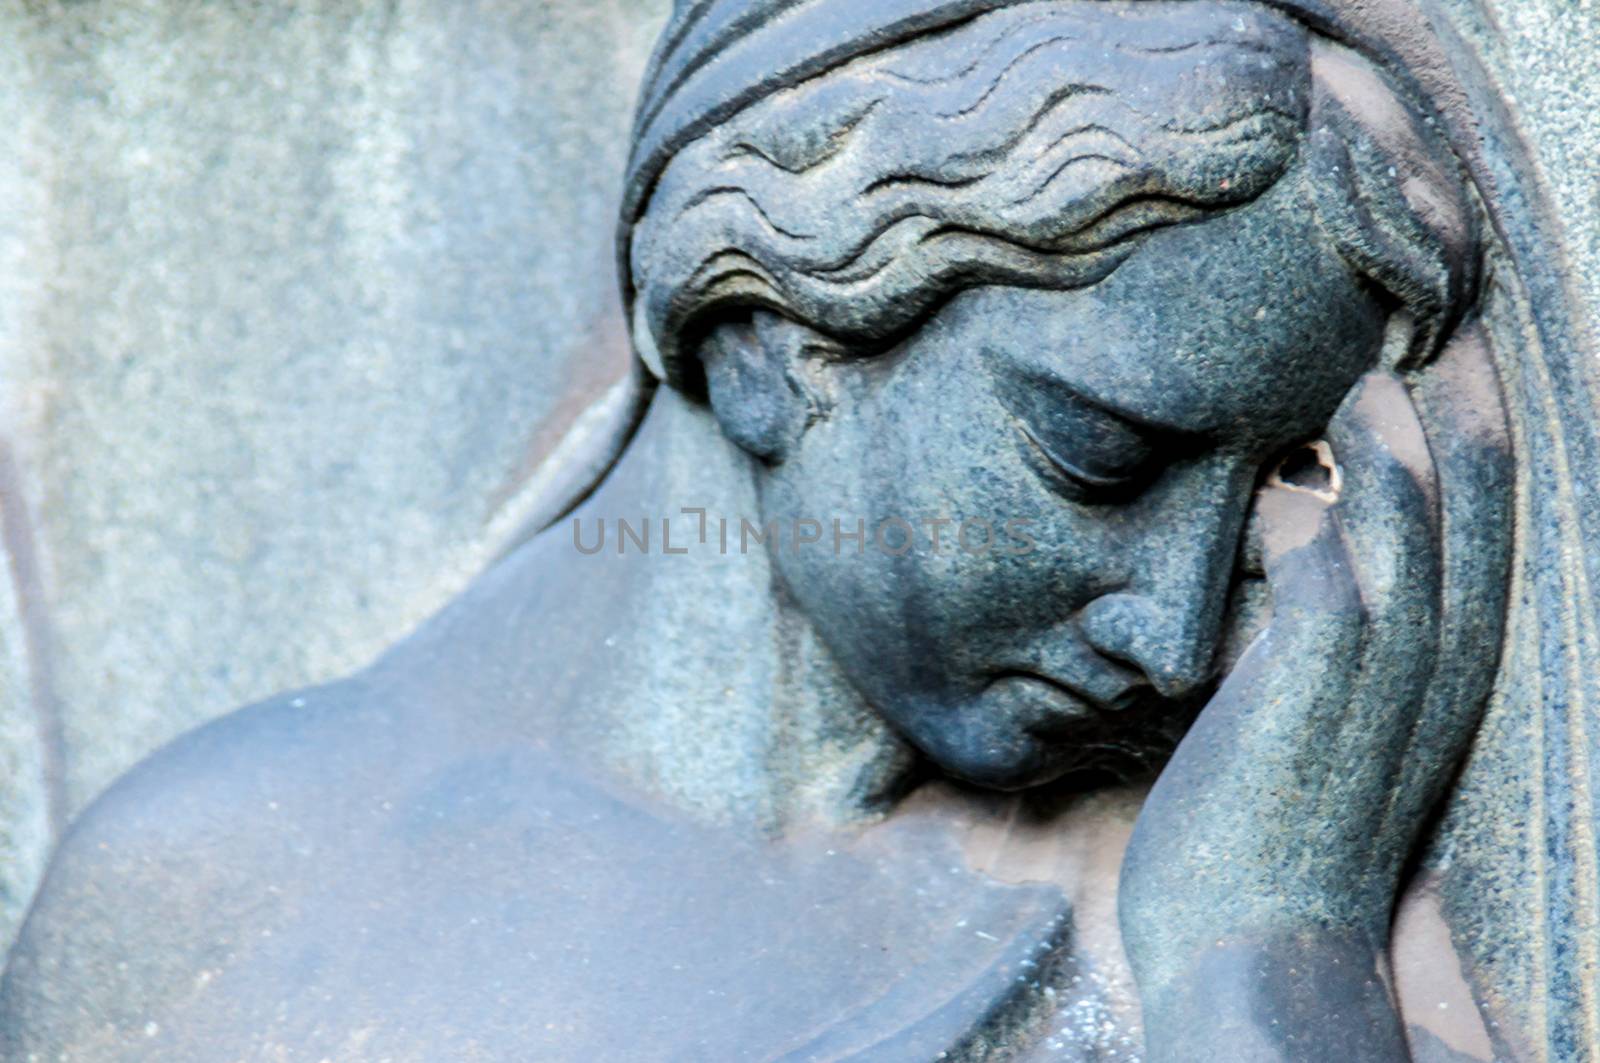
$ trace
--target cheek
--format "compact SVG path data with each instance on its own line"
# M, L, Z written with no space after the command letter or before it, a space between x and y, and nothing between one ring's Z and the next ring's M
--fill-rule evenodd
M929 598L908 555L896 556L905 544L905 530L895 525L905 506L892 487L876 477L872 461L857 451L858 435L832 424L814 427L789 459L763 477L760 495L762 520L778 529L777 548L770 551L775 567L793 599L854 681L869 698L879 703L916 682L918 662L928 658L926 618L916 618L918 603ZM810 543L794 533L802 529Z
M997 405L970 391L959 404L944 396L955 415L939 416L940 404L909 388L874 402L858 402L829 422L812 427L790 458L763 479L763 518L787 530L802 521L814 521L822 541L792 548L788 537L774 557L787 586L838 657L866 692L948 687L996 656L1000 647L1026 633L1056 625L1118 581L1115 545L1122 533L1116 510L1074 506L1048 490L1022 459L1012 423Z

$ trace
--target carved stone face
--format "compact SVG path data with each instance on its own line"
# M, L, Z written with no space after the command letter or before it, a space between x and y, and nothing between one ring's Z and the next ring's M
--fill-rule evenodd
M1171 741L1186 703L1210 685L1252 496L1265 470L1294 445L1314 438L1381 346L1385 311L1318 230L1298 167L1258 201L1205 221L1154 232L1112 275L1089 287L1061 291L989 286L960 292L892 349L861 358L805 358L788 371L812 422L760 476L764 520L818 520L823 541L778 549L775 559L785 583L857 688L901 732L943 769L978 784L1016 789L1084 769L1130 770ZM769 330L768 357L809 346L803 337L773 344L770 334L803 327L786 323ZM846 535L865 523L866 547L834 536L834 519ZM719 373L711 365L712 402L718 405Z

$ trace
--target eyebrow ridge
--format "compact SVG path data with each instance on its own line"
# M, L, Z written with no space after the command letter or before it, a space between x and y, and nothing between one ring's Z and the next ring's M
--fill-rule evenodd
M1028 383L1065 393L1071 399L1125 426L1151 441L1201 441L1209 435L1202 430L1188 429L1152 421L1097 397L1085 393L1062 378L1044 370L1030 369L1024 374Z

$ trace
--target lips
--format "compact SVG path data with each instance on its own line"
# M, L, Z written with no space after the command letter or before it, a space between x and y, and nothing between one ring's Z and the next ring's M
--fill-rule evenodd
M1137 682L1114 681L1103 685L1108 689L1096 692L1106 696L1096 696L1081 687L1031 669L1009 669L995 674L991 687L1006 685L1034 700L1044 703L1052 710L1050 721L1042 721L1046 730L1050 722L1067 723L1086 720L1103 715L1123 713L1135 704L1146 686Z
M1083 704L1103 712L1122 712L1134 705L1149 684L1107 676L1097 684L1073 684L1032 668L1007 668L994 673L994 682L1009 682L1017 680L1055 696L1063 696L1076 704Z
M1023 718L1026 730L1049 738L1053 732L1077 727L1103 714L1105 710L1099 705L1063 684L1038 674L1029 672L1012 672L997 676L990 686L991 691L1026 706Z
M922 733L922 740L914 739L943 769L981 786L1010 790L1066 779L1093 780L1144 778L1166 760L1193 716L1187 705L1161 698L1141 674L1112 662L1075 671L1072 682L1061 678L1056 668L1046 673L1035 661L1012 661L988 671L980 694L960 702L959 726L932 727L937 734ZM952 724L951 718L933 713L930 718Z

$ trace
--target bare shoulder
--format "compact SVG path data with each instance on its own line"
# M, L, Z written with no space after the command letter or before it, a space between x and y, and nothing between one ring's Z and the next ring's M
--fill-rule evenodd
M380 773L395 730L394 710L380 705L361 681L352 680L282 696L236 711L177 740L139 765L85 810L62 840L0 983L0 1059L53 1058L71 1049L73 1058L93 1058L88 1046L100 1037L111 1043L146 1025L152 1004L182 995L249 946L248 937L270 927L276 909L295 902L284 883L305 882L305 865L332 840Z

